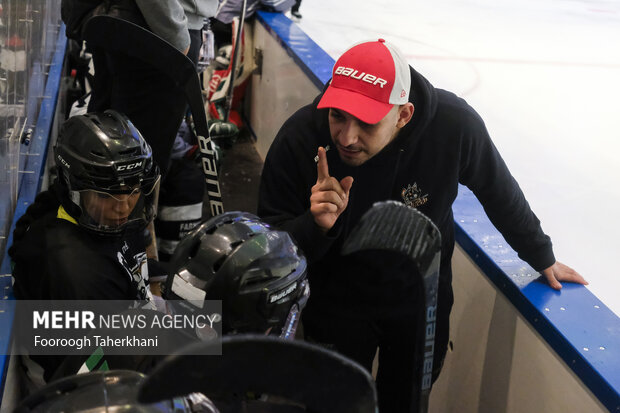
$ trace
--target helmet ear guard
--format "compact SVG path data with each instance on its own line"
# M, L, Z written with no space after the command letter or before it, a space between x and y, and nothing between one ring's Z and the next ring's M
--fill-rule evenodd
M54 147L55 159L59 174L59 181L68 194L63 205L83 228L98 234L118 236L129 230L134 231L142 230L153 219L155 212L154 206L157 186L160 178L159 170L153 160L151 148L128 118L115 111L109 110L103 113L90 113L70 118L63 124L57 141Z
M228 212L215 217L195 228L178 244L171 261L171 272L164 288L164 298L171 300L184 300L192 302L197 299L221 300L223 311L222 321L224 334L245 333L249 332L279 334L287 331L288 336L294 335L299 313L306 303L309 292L307 281L306 259L297 248L288 233L274 230L254 215L240 212Z

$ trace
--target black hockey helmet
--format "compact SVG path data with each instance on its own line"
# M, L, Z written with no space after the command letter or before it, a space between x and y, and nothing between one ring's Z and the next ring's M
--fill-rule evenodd
M160 176L158 167L154 163L151 148L128 118L112 109L101 113L90 113L69 118L62 126L54 149L55 159L61 184L68 190L69 198L62 203L68 213L87 229L103 234L117 235L130 228L143 229L153 217L154 190Z
M180 397L151 404L142 404L138 402L137 392L147 376L138 372L126 370L113 370L109 371L97 371L66 377L53 382L29 395L15 409L16 413L36 412L47 413L74 412L95 413L102 412L137 413L178 413L198 411L208 413L215 413L219 411L211 401L200 393L193 393L185 397Z
M294 336L300 314L309 296L306 260L287 232L273 230L254 215L242 212L228 212L215 217L196 227L181 240L171 259L171 271L164 288L164 298L171 300L186 300L192 303L197 299L222 301L222 324L223 334L247 333L260 333L268 332L287 338Z

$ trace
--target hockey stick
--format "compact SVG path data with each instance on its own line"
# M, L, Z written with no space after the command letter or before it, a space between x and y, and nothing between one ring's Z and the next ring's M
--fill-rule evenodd
M417 268L422 278L424 289L424 295L425 323L419 327L423 333L419 334L420 340L415 351L419 352L422 363L419 380L419 406L412 403L411 412L427 413L432 380L436 312L441 243L441 236L439 230L427 217L417 210L395 201L376 202L371 209L366 212L348 237L343 246L342 251L343 255L365 250L384 250L398 252L409 258ZM412 366L416 372L418 366Z
M140 387L138 398L141 403L151 403L194 392L200 392L213 399L215 404L237 400L237 395L244 395L249 392L283 397L297 405L302 404L306 408L294 411L354 413L376 413L377 396L373 379L365 369L353 361L325 348L298 340L283 340L277 337L261 335L236 335L223 337L221 342L207 342L195 344L168 358L155 368ZM221 356L195 356L200 353L213 353L203 349L221 344Z
M106 51L123 54L139 59L156 68L175 82L179 87L183 88L188 104L192 113L202 159L202 166L206 184L211 216L216 216L224 211L216 162L215 151L210 137L199 78L194 65L190 59L162 38L143 28L130 22L110 16L101 15L92 17L86 24L84 30L84 38L90 46L100 47Z
M239 23L237 30L235 44L232 58L230 75L229 87L226 98L225 107L224 121L228 123L232 106L232 102L234 90L234 84L240 56L240 51L243 46L242 37L241 39L244 24L247 5L247 0L243 0L241 10Z

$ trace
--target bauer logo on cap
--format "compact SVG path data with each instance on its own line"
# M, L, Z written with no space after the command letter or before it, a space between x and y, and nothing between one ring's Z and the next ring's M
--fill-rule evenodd
M317 108L336 108L351 114L366 123L374 124L380 121L390 110L395 105L405 104L408 100L411 81L409 67L399 50L382 39L376 41L360 43L347 50L338 60L334 66L332 79L329 86L318 104Z

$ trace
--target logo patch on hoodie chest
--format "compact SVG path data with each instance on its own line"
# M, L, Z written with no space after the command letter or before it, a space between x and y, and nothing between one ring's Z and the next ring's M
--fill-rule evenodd
M417 208L427 203L428 199L428 194L422 195L422 189L418 187L418 183L413 183L402 189L401 194L402 198L406 206Z

